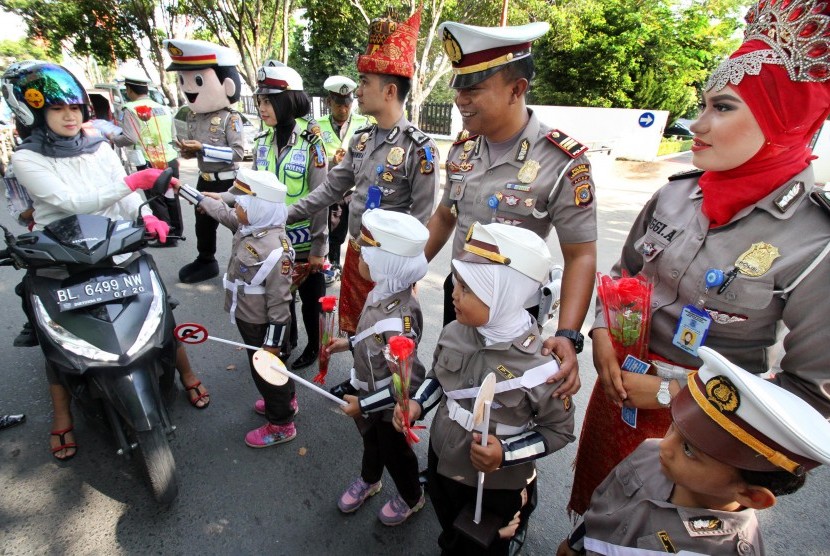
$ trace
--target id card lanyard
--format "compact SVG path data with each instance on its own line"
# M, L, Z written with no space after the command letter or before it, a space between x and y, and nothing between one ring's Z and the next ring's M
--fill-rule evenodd
M366 210L380 208L382 197L382 191L379 185L380 178L383 172L383 165L378 165L376 169L377 173L375 183L368 188L367 197L365 205Z

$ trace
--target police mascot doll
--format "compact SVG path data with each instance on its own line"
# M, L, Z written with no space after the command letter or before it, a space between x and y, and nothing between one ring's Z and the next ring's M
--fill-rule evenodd
M187 159L197 157L200 174L197 183L197 190L218 193L227 191L233 184L239 161L243 160L244 148L242 116L230 107L239 100L241 88L240 76L236 66L240 61L239 55L232 49L204 41L171 39L164 41L164 46L173 62L165 69L178 72L179 85L191 110L187 117L187 133L177 141L182 157ZM179 269L179 280L185 283L196 283L218 276L219 268L215 257L217 221L197 211L195 228L198 254L196 260Z

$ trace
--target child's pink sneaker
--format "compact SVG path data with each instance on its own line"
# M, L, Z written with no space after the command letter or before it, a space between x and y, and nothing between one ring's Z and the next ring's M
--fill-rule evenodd
M365 500L379 492L382 486L381 480L371 485L362 480L362 478L358 478L353 482L341 496L338 502L338 507L342 513L350 513L355 511L361 507Z
M293 422L285 425L276 425L268 423L247 433L245 438L245 442L249 447L256 448L262 448L287 442L296 438L296 429Z
M406 521L409 517L421 509L425 503L425 498L422 492L421 497L414 507L410 508L406 502L398 495L387 502L381 509L378 514L378 518L384 525L391 526L399 525Z
M264 399L260 398L255 402L254 409L257 414L261 415L265 415L265 403ZM293 411L295 416L299 413L298 404L297 398L295 394L290 401L290 405Z

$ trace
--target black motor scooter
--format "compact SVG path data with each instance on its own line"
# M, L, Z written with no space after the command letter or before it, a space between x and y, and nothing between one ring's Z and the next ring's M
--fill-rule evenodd
M177 345L173 335L174 323L167 294L152 257L139 250L147 245L143 221L115 221L99 215L75 215L52 222L43 230L22 234L16 238L3 226L7 248L0 252L0 266L10 265L28 270L24 280L25 302L48 366L54 371L86 414L104 414L118 446L117 454L129 457L136 451L148 476L153 494L159 503L170 504L178 493L175 463L168 441L175 429L163 401L163 395L175 391L174 376ZM168 170L161 175L148 195L163 195L173 174Z

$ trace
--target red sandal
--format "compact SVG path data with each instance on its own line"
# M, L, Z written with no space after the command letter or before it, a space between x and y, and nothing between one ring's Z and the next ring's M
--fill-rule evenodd
M65 435L74 430L74 425L62 430L49 432L51 436L58 436L60 444L58 447L51 448L51 452L54 458L63 462L71 459L77 454L77 444L74 442L66 442ZM70 449L75 450L69 455L65 455L61 457L57 455L57 452Z
M201 381L199 381L189 386L183 385L187 394L190 404L197 409L205 409L210 404L210 393L201 388ZM191 398L190 393L194 389L198 396L195 398ZM198 405L200 401L204 401L204 405Z

